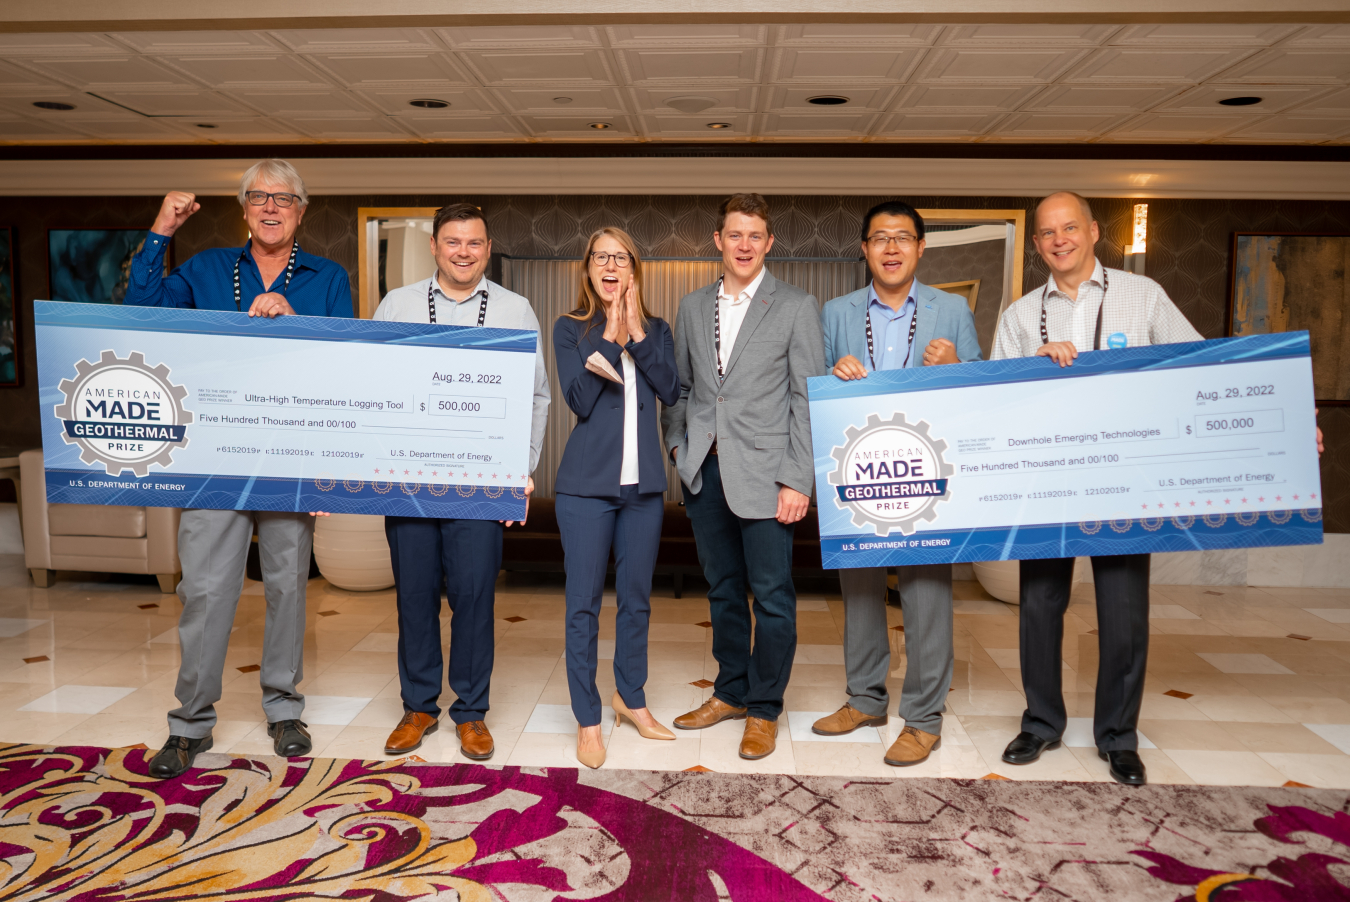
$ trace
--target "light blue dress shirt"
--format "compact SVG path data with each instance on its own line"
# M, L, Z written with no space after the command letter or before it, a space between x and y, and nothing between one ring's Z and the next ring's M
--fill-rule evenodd
M862 361L869 369L884 370L904 367L909 348L908 344L910 325L916 313L917 304L912 291L898 312L880 300L873 286L869 284L867 309L873 332L873 354L875 358L875 367L871 361Z

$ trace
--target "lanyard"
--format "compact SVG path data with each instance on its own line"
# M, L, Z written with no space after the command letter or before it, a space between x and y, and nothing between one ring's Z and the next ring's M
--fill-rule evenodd
M436 324L437 320L434 294L437 278L433 276L428 287L428 297L429 323ZM477 323L480 328L484 325L488 301L488 293L486 289L480 291L481 299Z
M874 347L873 332L870 314L870 300L866 317L866 336L869 358L873 371L877 370L874 353ZM917 327L917 302L912 314L907 343L908 343L907 352L901 368L906 368L911 355Z
M1100 350L1103 314L1105 298L1109 287L1109 281L1107 270L1103 269L1103 297L1099 306L1096 322L1094 340L1094 350ZM1040 320L1040 330L1043 344L1048 344L1049 340L1046 322L1047 318L1045 302L1048 291L1048 281L1043 289Z
M721 352L720 319L720 306L722 282L720 278L714 300L714 328L715 350L719 380L719 384L724 381L725 375Z
M241 299L240 266L247 253L248 247L246 245L235 262L233 269L233 278L234 300L238 311L242 312ZM296 259L299 248L298 243L293 241L292 249L287 266L281 293L285 295L294 272Z

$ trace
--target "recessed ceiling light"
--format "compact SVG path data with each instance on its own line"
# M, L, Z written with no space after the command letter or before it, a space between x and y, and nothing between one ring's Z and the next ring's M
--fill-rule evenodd
M706 124L707 128L716 130L725 129L730 129L733 125L728 122L711 122Z
M32 104L36 108L58 111L69 111L75 109L73 105L65 103L52 101L37 101Z
M565 96L553 97L553 102L557 104L568 104L573 102L573 98Z
M449 102L438 99L416 99L409 101L409 105L420 108L431 109L442 109L452 106Z
M216 124L202 123L197 123L196 127L204 129L214 129L218 127Z
M611 124L606 122L593 122L588 124L589 129L604 130L611 128Z
M688 115L694 115L717 105L717 99L701 96L676 96L664 101L665 105Z
M850 98L838 95L821 95L812 97L806 99L809 104L829 106L846 104L850 102Z
M1241 96L1239 97L1233 97L1222 99L1217 102L1221 105L1230 106L1245 106L1254 105L1262 102L1263 98L1255 96Z

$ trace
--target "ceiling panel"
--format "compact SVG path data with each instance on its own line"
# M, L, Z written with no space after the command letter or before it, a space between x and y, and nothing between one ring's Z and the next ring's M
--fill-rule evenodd
M1185 88L1177 86L1111 84L1107 85L1057 85L1047 88L1026 105L1026 109L1113 113L1122 112L1139 112L1149 110Z
M1191 88L1158 106L1159 110L1182 110L1203 113L1212 113L1226 109L1219 100L1238 97L1259 96L1263 100L1258 104L1228 109L1247 111L1255 116L1266 115L1305 103L1335 90L1325 87L1303 86L1282 86L1262 85L1256 88L1250 85L1237 85L1207 84Z
M213 119L208 123L216 127L208 129L199 128L195 123L178 120L163 120L167 127L177 129L189 140L217 143L281 143L304 142L312 140L311 136L296 129L292 124L272 118L252 117L236 119Z
M405 84L421 83L444 85L454 84L463 85L471 83L468 76L443 53L352 55L338 54L312 54L307 57L348 86L373 86L396 83Z
M1300 108L1299 113L1315 114L1324 113L1338 115L1350 112L1350 89L1333 90L1315 98Z
M1350 117L1313 117L1295 113L1275 116L1232 132L1225 136L1227 141L1284 142L1298 143L1328 141L1350 132Z
M517 117L523 126L533 135L544 137L564 137L572 139L582 138L600 140L611 140L617 138L631 138L638 133L634 121L626 116L598 116L593 118L584 116L557 116L528 115ZM606 122L610 127L604 130L598 130L590 127L591 122Z
M15 91L0 92L0 107L21 115L58 122L92 113L123 115L136 115L130 112L85 93L62 88L53 90ZM34 101L58 102L71 105L74 109L70 111L57 111L41 109L32 105Z
M326 115L333 114L357 114L369 117L371 110L350 93L335 91L301 91L281 92L257 90L234 91L233 96L252 109L267 115L285 117L310 114Z
M690 48L681 50L634 49L614 51L621 71L629 84L653 86L675 82L686 83L717 82L726 83L746 83L758 80L765 50L758 48L734 49L699 49Z
M73 56L84 53L106 54L120 52L126 49L108 35L88 33L60 33L26 34L0 33L0 57L9 58L39 56Z
M146 116L167 116L201 118L223 115L232 116L246 116L250 114L248 108L216 93L207 91L114 91L101 94L107 100Z
M777 26L775 43L779 46L802 46L823 45L840 46L859 45L894 45L927 46L940 36L945 26L926 24L892 24L870 23L840 24L818 23L810 24Z
M1006 111L1016 109L1026 104L1036 95L1046 89L1036 85L982 85L968 84L938 85L914 85L904 89L895 106L899 109L922 111L983 112Z
M1038 46L1042 47L1063 46L1095 46L1109 39L1120 27L1115 25L1071 24L987 24L950 27L940 42L945 46Z
M409 132L399 127L392 117L371 117L362 119L353 117L329 118L315 116L303 118L297 117L291 120L296 128L317 138L331 140L371 141L394 140L406 140L410 137Z
M1180 113L1149 113L1125 123L1107 135L1110 140L1125 141L1166 142L1186 142L1211 140L1242 126L1249 118L1238 115L1204 116Z
M88 89L105 88L117 86L196 86L192 81L147 57L123 56L115 57L50 58L30 61L33 67L69 84Z
M1064 81L1082 83L1108 83L1117 82L1140 83L1195 84L1228 68L1254 52L1248 49L1232 49L1208 47L1168 48L1112 47L1099 50L1065 76Z
M1255 57L1224 73L1224 80L1250 84L1265 83L1343 84L1350 80L1350 53L1328 49L1310 49L1277 47L1260 53Z
M614 78L600 51L543 52L500 51L475 51L462 53L461 57L486 85L507 86L531 82L544 82L559 86L614 83Z
M1111 39L1112 44L1161 46L1174 45L1196 46L1265 47L1300 31L1305 26L1282 24L1240 24L1209 23L1205 24L1164 24L1127 26Z
M702 114L695 116L662 116L648 115L641 118L644 133L652 137L662 137L706 140L729 139L744 139L752 134L752 114L748 113L717 115ZM721 122L730 124L730 128L713 130L707 127L708 122Z
M400 116L399 121L403 127L410 130L419 138L429 141L490 141L517 140L523 137L523 133L509 116L496 116L432 117Z
M1000 122L997 130L999 138L1027 140L1086 140L1094 138L1132 118L1129 114L1112 114L1060 111L1042 111L1013 114Z
M115 33L109 36L121 44L140 53L155 55L171 55L197 53L218 54L231 54L245 52L275 53L283 47L263 33L243 31L170 32L143 32Z
M695 85L651 88L633 88L629 92L637 109L642 111L672 114L678 109L669 105L668 101L682 99L699 100L708 105L695 114L709 113L750 112L756 109L761 89L755 85L733 86ZM687 109L678 111L687 113Z
M88 140L90 136L55 123L40 121L23 117L0 117L0 141L26 143L41 143L74 141L81 142Z
M47 88L63 93L69 90L66 85L45 73L36 72L23 66L0 61L0 92L28 91ZM59 99L53 98L34 98L36 99Z
M209 57L176 57L168 59L172 64L211 86L263 86L275 87L328 86L321 75L303 63L299 58L285 55L259 55L253 56Z
M499 26L497 27L445 28L434 30L438 36L456 50L493 49L566 48L601 47L600 35L596 29L583 26Z
M414 117L444 115L454 116L497 112L497 105L493 103L487 91L474 88L445 88L426 90L419 88L391 87L356 89L353 94L385 113L400 115L406 114ZM449 108L433 110L423 109L411 106L410 100L429 99L445 101L450 104Z
M840 91L837 85L779 86L770 90L765 108L771 111L784 112L821 113L827 111L834 113L847 114L858 110L881 111L889 107L898 89L889 85L876 85L864 87L851 87L846 91ZM825 106L810 103L809 98L823 96L848 97L848 104Z
M315 29L271 32L272 36L286 46L298 52L316 54L354 52L435 52L446 49L430 30L409 28L369 29L355 28L351 29Z
M765 116L761 134L788 137L865 137L880 119L878 114L865 111L850 114L810 114L770 113Z
M875 135L900 139L910 138L921 139L950 139L973 138L984 134L1004 117L1001 113L943 113L933 112L903 111L894 114L882 124Z
M1321 25L1317 26L1306 27L1302 31L1286 41L1286 46L1340 47L1345 48L1350 47L1350 25Z
M683 46L693 48L735 45L760 45L766 42L768 27L760 25L703 25L697 24L675 25L653 25L609 26L604 30L612 47L662 47Z
M888 48L802 48L789 47L777 49L770 80L781 83L804 82L826 83L849 82L855 83L882 82L896 83L905 80L926 51L910 47Z
M1081 48L1070 49L1029 47L1023 49L965 48L940 48L929 51L915 76L916 81L927 83L940 83L981 82L995 84L1009 84L1048 83L1092 51Z
M182 131L170 124L170 120L154 119L133 116L125 118L102 118L86 120L73 120L69 122L69 128L123 142L144 143L177 142L187 140Z
M606 111L616 113L627 113L627 108L621 88L603 86L599 87L537 88L500 88L489 92L499 101L503 108L516 112L527 112L548 115L575 114Z

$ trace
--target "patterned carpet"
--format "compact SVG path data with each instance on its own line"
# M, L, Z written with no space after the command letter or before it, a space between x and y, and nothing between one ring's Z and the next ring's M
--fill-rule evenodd
M460 902L548 902L558 899L706 902L795 902L799 900L1030 899L1287 902L1349 899L1350 841L1350 799L1344 791L1162 785L1131 789L1112 784L920 779L885 781L814 777L674 772L600 771L318 759L199 757L197 768L176 781L147 779L145 750L0 745L0 900L262 900L391 902L415 897Z

